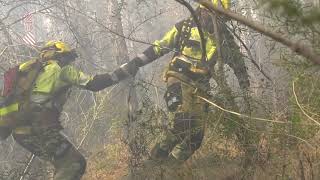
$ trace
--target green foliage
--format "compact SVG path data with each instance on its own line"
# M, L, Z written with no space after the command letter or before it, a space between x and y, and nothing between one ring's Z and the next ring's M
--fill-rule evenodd
M269 8L272 9L279 10L283 10L283 13L287 15L289 17L295 17L300 16L302 15L301 8L300 10L301 4L296 0L267 0L269 1L264 1L264 3L268 3L269 4Z
M320 105L320 84L318 80L318 73L314 73L309 75L305 75L298 76L298 78L291 83L295 83L295 88L292 88L291 107L290 120L293 124L292 125L293 133L298 136L302 138L307 138L305 139L311 138L320 130L320 126L315 123L311 118L315 120L316 121L320 122L319 113L320 115L320 109L318 108ZM311 117L312 118L307 117L307 115Z
M320 21L320 8L313 8L308 14L302 17L302 22L303 22L308 25L318 23L319 25Z
M287 118L288 124L281 124L274 127L274 132L278 134L284 132L288 135L291 135L307 140L314 137L319 130L320 126L310 119L307 115L311 117L316 121L320 122L320 109L318 108L320 105L320 82L318 81L319 77L319 68L312 63L301 58L288 53L281 50L281 60L275 64L284 69L285 69L288 74L288 81L286 85L289 99L287 113Z
M276 12L280 12L280 15L286 18L286 19L295 20L297 24L298 23L304 25L312 25L319 24L320 22L320 9L316 7L308 8L303 7L301 3L301 1L295 0L261 0L262 4L267 4L270 11Z

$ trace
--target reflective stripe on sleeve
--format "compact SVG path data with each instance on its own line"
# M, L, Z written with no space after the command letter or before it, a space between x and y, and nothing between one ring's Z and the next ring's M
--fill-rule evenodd
M19 134L23 135L27 134L31 134L32 130L33 129L29 126L24 126L22 127L18 127L14 129L13 130L14 135L15 134Z
M19 109L19 104L17 103L13 103L15 104L12 104L8 106L0 108L0 116L4 116L8 114L13 112L17 112Z
M143 54L139 54L136 56L140 59L141 59L142 62L140 62L144 65L150 63L148 62L152 62L151 61L146 55L142 53Z

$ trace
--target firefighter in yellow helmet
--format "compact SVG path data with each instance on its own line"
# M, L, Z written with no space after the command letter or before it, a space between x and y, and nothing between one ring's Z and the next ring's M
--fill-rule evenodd
M113 81L109 73L93 76L87 75L70 64L77 58L77 53L73 50L66 43L59 41L49 41L42 49L38 59L28 61L18 66L17 83L16 88L10 91L6 91L6 101L12 104L0 109L0 127L10 129L15 140L26 149L34 154L41 159L51 162L55 168L54 180L79 180L85 172L86 165L86 161L82 154L75 148L61 132L62 128L59 119L61 112L69 93L71 87L74 86L93 91L98 91L110 86ZM10 123L5 126L5 118L10 116ZM40 72L37 75L34 71ZM31 89L26 91L23 89ZM18 91L25 91L20 93Z
M151 46L128 63L123 65L112 74L121 79L130 76L134 76L140 67L150 63L173 50L174 50L174 56L168 65L168 69L165 73L165 80L167 83L167 90L164 97L169 113L171 124L168 131L164 132L160 140L151 150L151 158L162 160L170 159L182 162L188 159L201 145L204 134L204 122L207 116L207 104L197 97L199 95L206 96L209 89L209 81L212 76L217 59L216 44L211 16L204 7L199 7L196 11L203 28L206 47L206 54L207 60L203 63L201 60L201 54L200 37L198 29L192 17L178 23L163 36L163 38L154 42L154 46ZM249 88L249 79L246 67L238 46L235 43L233 37L225 26L219 27L222 32L222 42L221 47L223 62L231 67L238 79L241 88L245 91ZM222 0L222 6L229 9L229 0ZM213 4L217 4L217 0L213 0Z

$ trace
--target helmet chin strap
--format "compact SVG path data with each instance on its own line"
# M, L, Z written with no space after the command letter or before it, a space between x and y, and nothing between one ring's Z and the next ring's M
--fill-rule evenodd
M65 54L57 54L55 58L56 59L57 59L60 66L64 66L69 64L75 61L78 56L76 52L74 50L69 53Z
M40 55L43 60L57 60L59 65L62 66L68 65L69 64L76 60L77 56L78 57L77 53L75 49L71 49L70 46L65 43L61 41L49 41L42 49Z
M70 64L75 61L75 58L63 57L59 57L61 58L57 58L59 66L60 65L61 66L65 66Z

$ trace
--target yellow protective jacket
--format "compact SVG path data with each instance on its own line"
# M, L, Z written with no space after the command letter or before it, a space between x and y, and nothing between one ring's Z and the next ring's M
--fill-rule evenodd
M71 65L60 66L58 61L54 60L49 60L44 63L41 70L33 81L32 86L29 90L30 95L24 97L27 98L16 98L13 96L4 97L0 109L0 139L5 139L10 134L12 129L14 133L23 134L27 134L31 132L31 125L40 128L62 128L59 121L59 116L63 106L67 99L70 87L75 86L92 91L99 91L115 83L108 73L92 76L88 75ZM30 68L34 67L35 59L24 63L19 66L19 72L31 73ZM22 78L30 76L27 73L26 76L22 76ZM18 82L26 82L24 79ZM33 120L31 124L30 120Z
M71 65L66 65L62 67L59 65L58 61L54 60L50 60L45 62L40 72L37 76L31 90L30 101L31 103L35 103L41 105L45 103L48 104L49 101L54 101L61 100L56 96L64 96L67 92L70 87L74 86L82 88L87 90L94 91L99 91L116 83L108 73L91 76L84 73L78 69ZM3 103L8 97L2 97L0 111L0 118L8 114L19 110L19 102L16 102L18 98L13 98L14 103L10 100L11 104ZM33 66L36 60L31 60L26 62L19 65L19 72L28 72ZM19 80L19 82L28 82L31 80ZM26 87L21 85L17 87ZM62 101L61 106L65 103ZM1 127L1 121L0 124Z
M166 33L163 38L154 42L155 45L153 49L155 53L155 55L160 56L161 56L167 53L172 49L176 49L178 46L179 36L183 27L183 23L179 23ZM186 42L184 47L181 47L181 54L199 61L201 60L202 51L201 50L201 42L200 35L198 29L194 24L191 28L190 33L191 33L190 37L187 42ZM204 32L204 37L206 40L206 49L207 59L211 59L215 53L216 49L216 45L215 43L214 36L205 31Z
M191 21L188 19L178 23L165 34L161 39L154 42L155 46L151 46L142 53L144 54L137 56L142 59L137 65L140 66L149 63L162 56L174 50L176 51L174 56L183 55L194 60L201 61L201 41L198 29L193 21L190 25L191 29L189 37L182 47L180 47L179 41L182 30L185 28L186 21ZM239 81L240 87L244 89L249 87L249 78L242 54L241 54L238 46L235 42L233 37L230 32L226 28L224 24L220 24L221 39L222 41L221 47L223 62L228 65L232 68ZM204 37L206 41L206 46L207 66L212 69L216 63L217 59L216 52L216 41L213 34L211 34L204 28ZM214 32L211 28L209 32Z
M81 71L71 65L63 66L65 67L60 67L57 61L48 61L46 66L43 68L43 72L39 74L39 75L36 80L35 84L32 91L32 99L35 99L37 95L44 95L48 97L50 97L61 90L62 89L66 87L75 86L84 88L85 86L92 78L91 76L87 75Z
M26 110L23 108L26 103L23 99L28 99L29 103L39 104L39 107L45 106L48 108L55 108L59 111L62 107L66 99L60 97L66 97L68 90L71 86L77 86L82 88L86 88L87 83L93 80L92 76L87 75L71 65L67 65L61 68L57 61L53 60L48 60L50 61L45 62L39 74L37 74L36 79L31 80L26 78L28 76L19 75L24 79L18 81L20 82L35 81L31 84L33 84L31 91L31 95L27 95L26 98L7 97L3 97L2 106L0 109L0 126L11 126L16 124L15 119L17 112L21 112L21 110ZM31 60L26 62L19 65L19 72L22 74L29 71L30 69L34 67L35 60ZM62 101L53 105L54 101ZM18 85L17 88L25 87L24 86ZM61 107L53 107L57 105Z
M67 65L61 68L58 62L54 60L50 60L46 62L46 63L36 79L32 90L31 99L32 102L39 103L46 101L61 90L67 87L76 86L84 88L87 83L92 79L92 77L84 73L71 65ZM24 63L19 66L20 71L24 71L28 69L35 62L32 60Z

